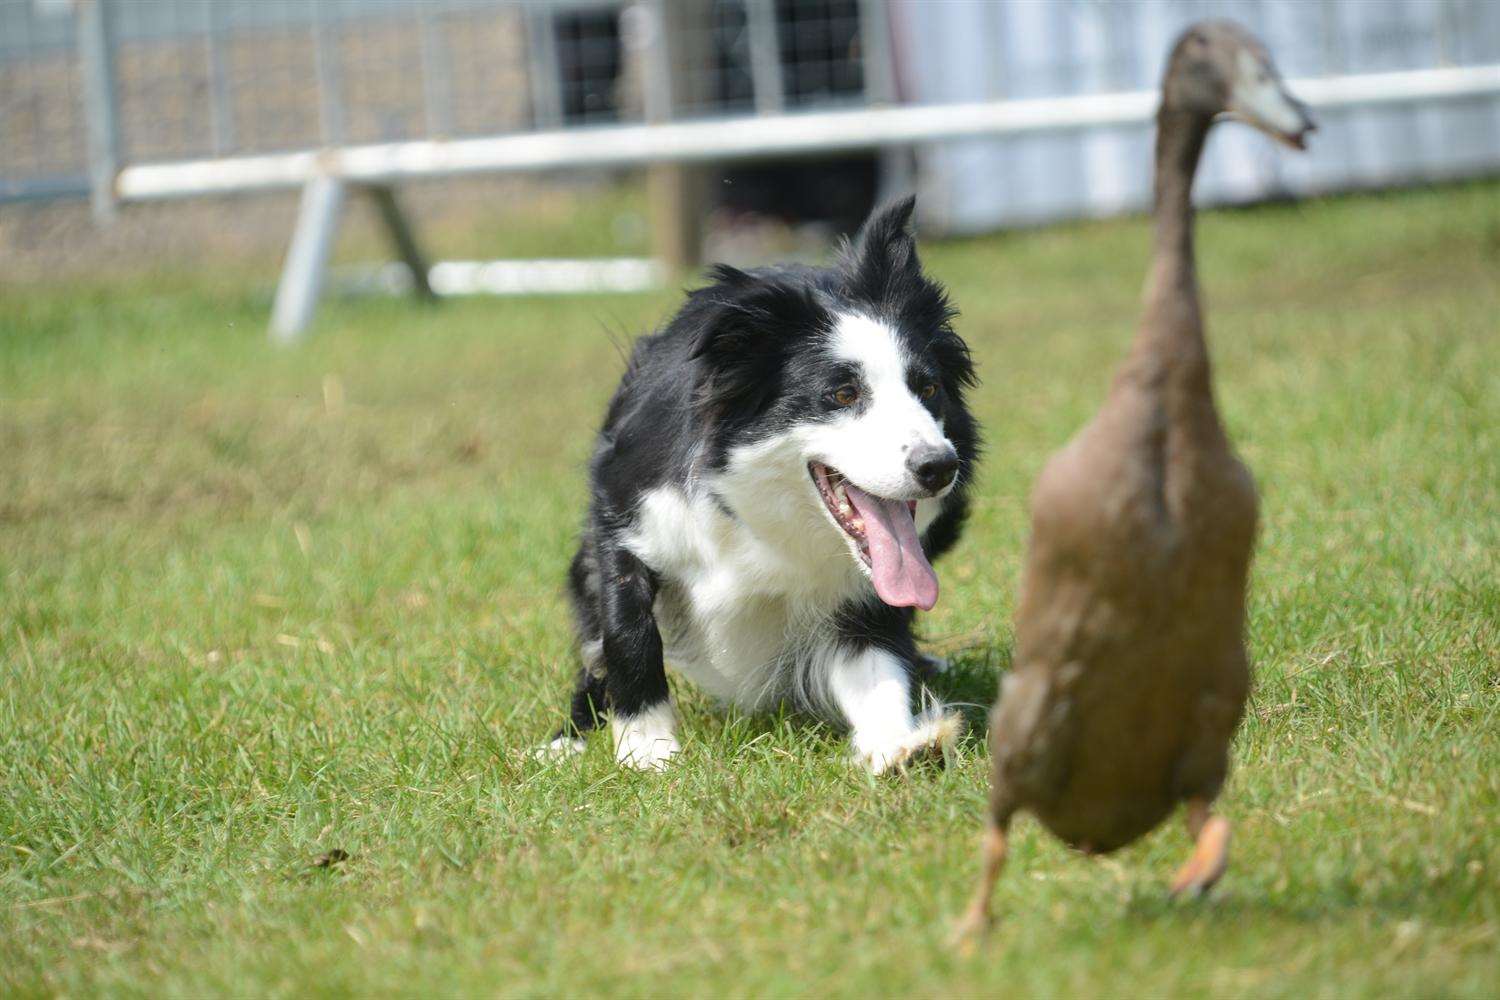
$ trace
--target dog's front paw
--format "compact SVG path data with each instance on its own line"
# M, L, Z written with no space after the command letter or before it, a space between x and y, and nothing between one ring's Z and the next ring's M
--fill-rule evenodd
M670 704L662 704L636 716L620 719L612 723L617 762L623 765L638 770L664 770L670 760L681 748L675 734L675 717Z
M665 770L670 759L680 751L680 744L674 736L658 737L648 737L637 734L628 734L617 743L616 750L617 761L622 765L639 770Z
M960 731L961 723L957 714L943 713L926 716L918 720L914 728L893 738L882 739L865 743L856 736L855 751L858 762L873 774L878 775L906 768L921 761L942 757L945 750L951 746Z

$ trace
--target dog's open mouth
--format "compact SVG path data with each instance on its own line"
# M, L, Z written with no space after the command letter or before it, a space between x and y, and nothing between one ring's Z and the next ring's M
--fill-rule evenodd
M811 462L808 467L817 491L834 523L848 538L852 548L868 571L878 596L889 605L897 607L915 606L927 611L936 603L938 592L937 577L923 551L915 524L916 502L876 497L857 487L838 471L818 462Z

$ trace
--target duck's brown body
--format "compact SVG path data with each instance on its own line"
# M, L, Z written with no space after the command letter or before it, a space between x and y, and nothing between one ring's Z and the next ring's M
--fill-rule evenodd
M1170 56L1157 123L1154 247L1143 313L1132 350L1097 417L1048 463L1032 495L1033 524L1016 623L1015 665L992 717L993 778L983 877L963 927L971 931L986 923L990 891L1005 857L1007 825L1015 811L1028 810L1063 841L1091 853L1115 850L1151 830L1183 801L1197 849L1177 877L1174 890L1204 891L1225 869L1229 827L1209 810L1226 776L1229 747L1247 697L1250 677L1243 639L1247 579L1257 519L1257 495L1250 475L1230 448L1215 406L1195 272L1191 186L1208 131L1219 113L1235 111L1298 148L1311 124L1301 106L1285 93L1264 49L1240 27L1209 21L1186 30Z
M1017 620L1016 665L992 722L993 807L998 814L1026 807L1060 838L1084 851L1112 851L1155 827L1180 801L1214 798L1225 776L1227 750L1247 696L1249 677L1242 637L1246 579L1256 524L1256 494L1251 477L1229 448L1214 411L1204 358L1163 361L1148 344L1120 373L1100 414L1045 470L1033 495L1033 531Z

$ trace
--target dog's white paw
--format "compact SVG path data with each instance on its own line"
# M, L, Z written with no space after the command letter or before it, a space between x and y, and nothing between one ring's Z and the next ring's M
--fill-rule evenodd
M680 751L680 744L674 735L652 737L641 734L630 733L617 742L616 755L618 763L639 770L665 770L671 758Z
M575 756L584 752L587 746L586 740L581 737L558 736L547 743L532 749L530 754L533 759L543 761L553 761Z
M681 748L675 734L675 717L670 703L662 703L637 716L616 720L612 724L617 761L622 765L639 770L664 770L670 760Z
M956 739L962 725L958 714L939 712L926 714L917 720L912 729L893 738L883 739L866 744L856 738L855 752L858 762L873 774L880 775L905 768L919 761L940 756Z

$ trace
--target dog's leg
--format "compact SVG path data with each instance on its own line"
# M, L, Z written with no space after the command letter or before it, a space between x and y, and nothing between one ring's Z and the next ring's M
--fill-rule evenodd
M603 726L607 710L607 700L601 633L598 561L592 533L585 531L569 568L568 583L581 662L571 697L567 719L548 742L535 749L533 756L543 759L565 758L581 753L586 749L585 735Z
M828 672L828 688L833 701L851 726L854 754L861 764L877 775L903 766L918 758L939 751L957 735L959 721L937 706L915 718L911 710L911 681L909 669L895 654L875 646L839 653Z
M619 763L639 769L660 770L680 748L676 735L676 722L665 674L662 642L653 609L658 584L654 573L638 558L623 549L601 546L600 603L603 659L616 756Z
M570 702L569 717L548 743L538 748L536 756L540 758L560 758L582 753L586 748L585 734L601 727L604 723L607 701L602 659L602 642L597 638L585 643L582 650L583 664L579 671Z

